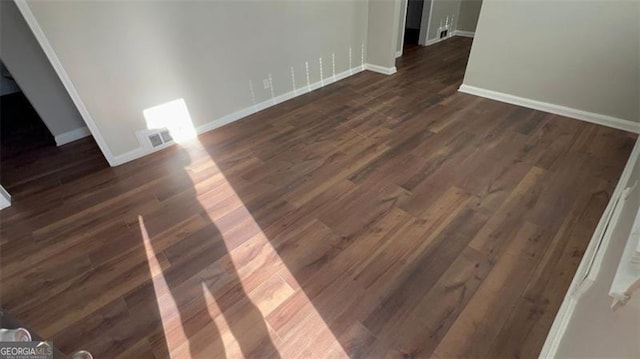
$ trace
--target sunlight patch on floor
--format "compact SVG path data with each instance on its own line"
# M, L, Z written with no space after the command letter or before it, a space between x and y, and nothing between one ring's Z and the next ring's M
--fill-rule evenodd
M159 311L162 321L163 329L166 343L169 348L179 345L187 340L187 338L181 325L176 325L176 320L180 324L180 320L178 308L173 298L169 293L167 284L163 273L163 269L150 242L150 239L142 216L138 216L140 230L144 246L150 273L152 278L155 295L157 302Z
M199 142L193 141L182 146L190 154L192 166L186 166L187 173L192 177L201 206L206 209L208 217L224 235L225 242L229 244L234 242L234 235L241 233L256 233L250 238L231 250L228 255L221 259L223 267L230 271L235 271L240 279L247 297L259 311L269 332L273 344L283 357L289 357L291 346L284 350L287 338L281 338L266 319L280 307L295 297L301 304L300 308L308 313L302 323L293 323L301 330L310 326L314 333L322 333L323 341L331 348L334 356L347 357L342 347L304 292L274 248L270 240L264 233L215 162L208 156L203 156L201 151L206 151ZM217 316L215 320L222 334L223 343L229 357L235 357L242 354L222 314ZM218 194L224 193L222 201L225 205L223 210L211 205L212 193ZM199 173L210 173L214 183L199 188ZM219 313L214 297L207 292L207 301L212 309L209 314ZM308 342L296 347L301 350L317 344L312 336ZM232 212L233 222L224 217ZM266 271L271 274L266 277L261 274Z
M222 235L227 248L233 248L228 254L211 264L194 277L177 286L185 289L200 285L211 321L189 339L183 327L185 318L181 318L178 305L172 295L176 288L168 288L162 269L169 264L163 264L155 252L141 216L139 222L164 332L164 336L172 358L181 358L193 356L193 346L204 356L223 347L225 353L219 353L230 357L241 357L243 352L240 343L234 335L240 332L236 326L250 328L257 318L243 315L242 309L245 305L258 312L268 332L268 336L276 350L283 356L304 354L304 348L313 346L315 340L311 337L307 343L296 343L296 353L283 353L287 338L281 338L266 319L280 307L295 297L301 307L307 314L302 323L291 323L302 331L308 324L312 326L314 333L322 333L322 341L326 343L334 356L347 356L340 344L288 269L243 202L225 176L200 143L196 139L196 133L184 99L179 99L145 110L144 115L149 129L168 128L172 136L189 155L192 161L184 168L194 184L194 193L208 218L202 218L214 224ZM203 280L210 271L227 271L231 278L239 278L249 303L236 303L223 314L214 296ZM240 323L229 323L226 315L235 308ZM256 341L260 342L266 339L263 332L262 337L257 336ZM210 332L214 340L206 334Z

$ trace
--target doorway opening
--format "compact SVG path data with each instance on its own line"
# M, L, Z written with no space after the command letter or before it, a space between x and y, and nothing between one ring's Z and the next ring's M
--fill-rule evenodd
M450 39L455 36L474 38L483 1L479 0L448 1L420 0L400 0L400 10L396 41L396 58L401 57L406 51L419 46L429 46Z
M401 11L398 31L396 53L396 57L401 56L405 50L414 47L426 45L427 36L432 10L433 0L401 0L400 11Z
M9 207L12 202L29 198L32 194L55 189L60 185L90 171L107 168L108 164L91 136L74 139L64 135L55 136L38 111L35 103L30 100L29 93L23 91L19 81L14 78L10 68L0 59L0 205L0 209Z
M424 6L425 0L408 0L407 5L406 18L404 32L404 45L418 45L419 43L421 23L423 15Z
M9 71L0 58L0 82L1 86L0 97L0 159L4 161L25 152L48 146L56 146L55 139L25 95L17 84Z

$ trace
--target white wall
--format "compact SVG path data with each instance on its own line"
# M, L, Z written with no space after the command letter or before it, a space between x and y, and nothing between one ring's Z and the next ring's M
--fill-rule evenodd
M482 0L461 0L460 8L457 22L456 23L456 30L464 31L469 32L475 32L482 4Z
M195 126L199 126L272 97L271 89L263 89L263 81L271 75L275 97L293 90L291 68L295 71L296 88L307 86L305 62L309 64L310 82L320 81L319 59L323 58L323 78L332 76L332 56L334 54L336 73L349 69L349 48L352 54L351 67L362 65L362 45L366 45L368 3L363 1L326 2L322 1L290 2L279 1L195 2L88 2L70 1L54 2L28 1L29 6L81 97L113 155L123 155L140 147L135 132L146 128L143 110L180 98L184 98ZM395 44L392 40L390 50L393 57ZM250 80L254 88L254 97L250 90Z
M370 0L368 12L367 57L367 63L384 68L395 68L395 53L400 21L400 11L401 5L399 0Z
M55 137L69 132L83 128L85 124L41 48L13 1L0 1L0 57L44 123Z
M440 38L440 29L445 29L448 23L449 37L456 30L473 33L475 31L480 11L482 4L482 0L429 0L425 2L425 9L421 26L420 43L427 45L437 42Z
M464 80L464 85L493 91L629 121L640 122L640 40L639 1L484 1Z
M429 24L431 20L431 14L432 4L433 0L424 0L423 11L421 20L420 29L419 44L425 45L427 40L427 35Z
M446 25L448 16L450 26L449 29L449 33L456 29L456 24L458 20L460 8L461 0L432 0L430 16L428 23L428 30L426 38L427 42L439 38L439 28Z

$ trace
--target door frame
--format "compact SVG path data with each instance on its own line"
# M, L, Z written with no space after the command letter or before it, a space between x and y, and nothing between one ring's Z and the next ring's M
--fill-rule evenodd
M401 2L401 9L400 13L401 17L400 22L402 24L400 28L398 29L399 33L400 41L400 48L398 51L396 47L396 50L395 57L397 58L402 56L403 54L404 42L404 38L406 22L408 11L408 1L410 0L400 0ZM404 7L404 10L402 10L402 7Z
M429 29L433 12L433 6L435 0L430 0L429 8L427 16L425 16L425 11L427 7L424 7L423 10L420 28L419 44L425 47L429 37Z

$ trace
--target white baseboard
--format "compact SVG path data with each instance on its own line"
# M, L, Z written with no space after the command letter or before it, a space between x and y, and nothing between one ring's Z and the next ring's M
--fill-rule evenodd
M63 145L80 139L91 135L91 133L87 127L82 127L77 129L63 133L59 135L54 136L55 141L57 146L61 146Z
M367 70L387 75L391 75L397 72L397 70L395 66L391 67L384 67L376 65L370 64L365 64L364 67Z
M432 39L425 42L424 46L429 46L446 40L450 38L450 35L449 37L439 38Z
M201 134L210 131L248 116L288 100L315 90L356 74L365 70L366 65L361 65L314 83L308 86L305 86L270 99L232 113L212 121L196 127L196 133ZM141 147L118 156L114 156L112 165L115 166L137 159L161 149L151 149L141 146Z
M473 38L475 34L474 32L455 30L450 35L443 38L438 38L427 40L424 45L425 46L429 46L449 39L455 36L466 37L468 37Z
M454 30L453 32L453 36L457 36L473 38L475 34L475 32L470 31Z
M638 123L601 114L580 110L568 107L539 101L494 91L463 84L460 86L459 91L465 93L487 98L507 103L547 112L563 116L577 119L626 131L640 134L640 123Z
M11 197L7 191L1 186L0 187L0 210L9 207L11 204Z
M615 207L618 198L622 195L624 188L629 185L629 180L640 155L640 139L637 140L619 180L587 247L570 286L556 315L540 354L538 358L555 358L560 344L570 322L579 299L594 283L601 269L604 255L608 248L611 237L610 231L615 225L609 225L609 219L612 224L617 222Z
M113 167L118 166L145 156L156 151L153 150L149 150L141 146L138 148L120 155L115 155L112 160L113 161L109 164Z

